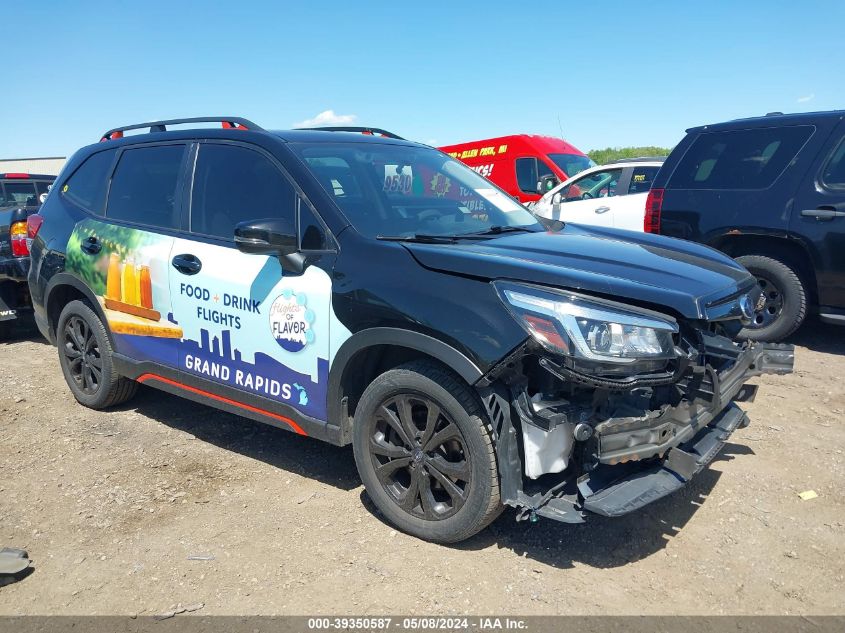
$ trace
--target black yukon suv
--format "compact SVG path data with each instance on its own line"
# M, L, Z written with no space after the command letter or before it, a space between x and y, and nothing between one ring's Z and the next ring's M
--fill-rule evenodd
M763 293L751 321L741 333L741 338L775 341L783 339L799 327L809 312L816 312L825 323L845 324L845 135L845 110L784 115L780 113L692 128L672 152L655 179L647 201L645 231L701 242L730 254L758 278Z
M58 346L60 366L75 398L86 407L103 408L127 401L140 383L340 446L350 444L367 493L389 522L414 535L443 543L465 539L485 527L507 505L518 508L518 519L550 518L575 524L591 514L623 515L681 487L712 460L733 431L749 422L735 402L754 398L756 388L743 383L753 375L792 371L792 346L733 341L760 296L756 280L730 258L704 246L658 236L576 226L544 227L522 206L464 165L434 149L370 130L269 132L244 119L225 117L147 123L111 131L71 157L41 210L29 279L39 329ZM222 122L222 129L189 129L197 121ZM150 132L124 136L123 131L148 128Z

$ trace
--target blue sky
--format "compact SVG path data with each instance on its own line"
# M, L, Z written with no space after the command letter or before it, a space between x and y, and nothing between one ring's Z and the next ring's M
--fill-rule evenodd
M627 145L675 145L689 126L772 111L791 112L845 108L845 49L842 44L845 3L760 1L732 2L518 2L364 1L234 2L52 2L12 2L3 10L5 77L9 85L0 102L0 158L65 155L97 139L108 127L153 119L219 114L244 116L269 129L286 129L330 111L339 122L385 127L409 139L444 144L520 132L563 136L582 150Z

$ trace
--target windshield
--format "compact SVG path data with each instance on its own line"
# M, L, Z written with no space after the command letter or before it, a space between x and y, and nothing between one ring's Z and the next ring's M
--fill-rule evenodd
M564 172L568 179L588 168L595 166L597 164L587 156L578 154L548 154L549 158Z
M541 230L541 226L530 212L485 179L461 163L434 149L409 146L363 143L338 143L313 145L293 145L327 193L331 195L352 224L361 233L370 237L409 237L417 235L451 236L489 231L502 227L524 227Z

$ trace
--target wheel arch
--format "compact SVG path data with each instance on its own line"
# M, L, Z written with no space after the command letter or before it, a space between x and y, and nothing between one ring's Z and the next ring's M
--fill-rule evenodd
M373 379L382 373L412 360L429 359L444 365L459 376L469 385L475 384L483 375L481 369L463 353L446 343L428 335L398 328L370 328L357 333L345 341L332 360L328 385L328 421L341 427L341 444L348 444L351 440L352 418L360 396Z
M97 315L105 326L105 330L111 344L114 345L113 337L101 305L94 294L86 284L76 277L68 273L58 273L50 281L45 291L44 303L48 330L51 342L55 344L59 317L63 309L70 301L79 300L86 302Z
M778 260L794 268L805 286L811 304L818 304L818 292L813 257L805 245L799 241L785 237L762 235L736 234L726 234L715 239L708 244L734 258L746 255L757 255L770 257Z

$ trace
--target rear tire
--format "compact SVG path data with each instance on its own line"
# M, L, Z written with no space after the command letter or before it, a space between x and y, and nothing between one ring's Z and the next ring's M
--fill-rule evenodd
M60 314L56 334L60 363L66 381L76 400L88 408L101 409L121 404L134 396L138 387L137 383L116 373L112 358L113 350L105 326L89 305L81 301L76 300L68 303Z
M800 277L794 268L783 262L770 257L759 255L748 255L735 258L741 264L753 275L757 278L764 292L766 303L762 310L755 312L754 323L742 329L738 335L742 339L775 342L782 340L798 329L805 319L807 307L806 291Z
M353 447L357 468L370 498L387 520L401 530L425 540L443 543L459 542L479 532L501 513L498 472L491 426L470 388L449 370L427 361L414 361L380 375L367 387L356 409L353 430Z

